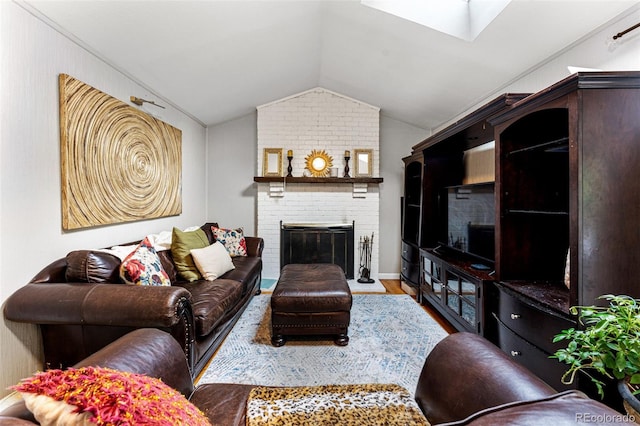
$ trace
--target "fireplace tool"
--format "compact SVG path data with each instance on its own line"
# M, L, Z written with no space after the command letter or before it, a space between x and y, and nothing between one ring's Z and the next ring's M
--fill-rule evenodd
M365 236L360 238L360 266L359 271L360 277L357 281L360 283L374 283L375 281L370 278L371 259L372 253L373 240L374 234L372 233L371 237Z

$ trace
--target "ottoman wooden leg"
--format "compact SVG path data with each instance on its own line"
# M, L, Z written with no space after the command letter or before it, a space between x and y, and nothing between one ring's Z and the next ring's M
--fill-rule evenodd
M349 339L348 335L345 333L341 333L343 334L338 334L335 340L335 344L339 346L344 346L348 345Z
M284 345L286 341L283 335L281 334L273 334L272 337L272 344L276 347L280 347Z

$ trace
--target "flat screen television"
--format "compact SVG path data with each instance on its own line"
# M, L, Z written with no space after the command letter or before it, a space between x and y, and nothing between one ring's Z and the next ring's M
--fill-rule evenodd
M441 244L458 251L472 255L483 260L493 262L495 258L495 198L494 193L495 183L488 183L474 184L446 187L445 189L446 203L441 204L447 208L445 214L447 226L447 234L442 236Z

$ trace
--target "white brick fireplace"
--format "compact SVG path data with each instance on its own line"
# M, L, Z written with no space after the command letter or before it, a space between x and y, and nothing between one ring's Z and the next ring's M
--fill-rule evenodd
M316 88L257 107L257 155L256 176L262 176L264 148L281 148L283 152L283 176L287 174L287 150L293 150L292 173L293 177L302 177L305 167L305 158L313 150L325 150L333 159L333 166L339 168L339 176L343 176L345 164L344 156L346 151L353 153L355 149L373 149L372 176L379 177L379 108L321 88ZM266 240L263 255L263 278L278 278L280 267L280 223L351 223L355 221L354 262L355 277L359 278L359 242L361 237L374 235L371 270L371 278L378 278L379 218L379 188L377 184L326 183L292 183L285 180L283 193L271 193L269 183L258 183L257 210L257 234ZM350 175L354 176L353 158L349 161Z

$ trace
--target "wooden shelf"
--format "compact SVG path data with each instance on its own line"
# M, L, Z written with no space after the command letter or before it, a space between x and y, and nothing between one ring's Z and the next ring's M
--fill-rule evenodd
M292 183L302 183L325 184L342 184L365 183L378 184L383 182L383 178L379 177L359 177L355 178L335 177L264 177L256 176L254 178L254 182L263 183L281 182Z

